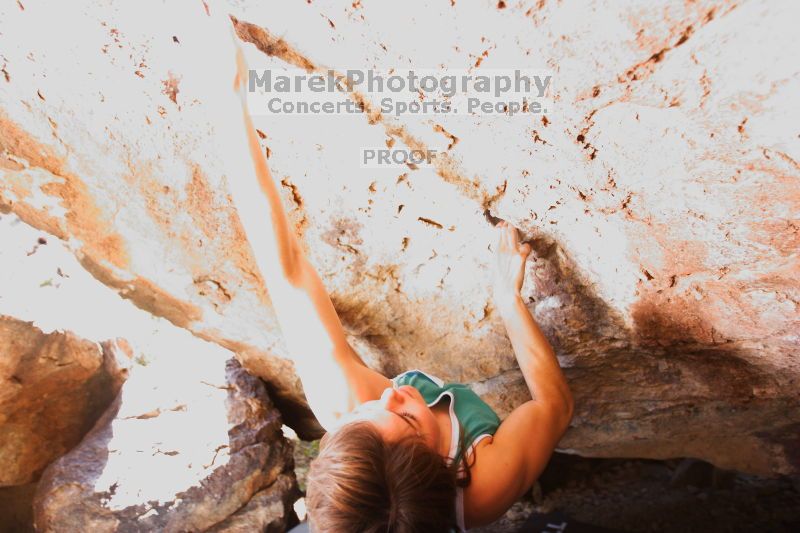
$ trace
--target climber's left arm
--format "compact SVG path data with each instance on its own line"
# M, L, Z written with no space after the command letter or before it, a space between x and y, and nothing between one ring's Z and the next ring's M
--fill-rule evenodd
M513 410L503 422L487 444L476 447L473 465L470 469L471 483L465 490L465 521L468 528L486 525L497 519L527 492L544 469L558 443L566 431L572 418L572 407L562 407L536 400L529 400Z

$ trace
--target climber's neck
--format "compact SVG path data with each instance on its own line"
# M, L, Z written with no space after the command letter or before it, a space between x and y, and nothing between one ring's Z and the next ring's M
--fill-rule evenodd
M451 445L452 425L449 410L449 402L451 401L447 396L439 402L431 408L433 412L439 427L439 433L440 437L437 446L437 453L443 457L448 457Z

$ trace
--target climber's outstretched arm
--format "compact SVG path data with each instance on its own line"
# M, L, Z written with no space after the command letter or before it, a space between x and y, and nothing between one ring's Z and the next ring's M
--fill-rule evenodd
M270 172L248 112L246 98L242 98L242 109L247 139L254 166L255 176L240 176L230 186L233 200L266 285L288 349L302 382L310 407L322 425L327 429L333 427L339 417L365 401L379 398L383 390L392 384L387 378L367 367L346 340L345 333L327 292L318 275L303 253L285 214L278 191ZM233 88L240 89L247 71L241 50L237 48L237 79Z

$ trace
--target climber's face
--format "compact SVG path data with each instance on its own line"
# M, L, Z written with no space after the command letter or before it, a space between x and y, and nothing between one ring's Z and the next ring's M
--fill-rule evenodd
M437 450L440 437L440 430L436 418L417 389L408 385L395 388L389 387L383 391L380 399L366 402L360 405L350 413L349 420L363 420L371 422L378 430L387 442L394 442L407 436L416 436L420 438L433 450Z

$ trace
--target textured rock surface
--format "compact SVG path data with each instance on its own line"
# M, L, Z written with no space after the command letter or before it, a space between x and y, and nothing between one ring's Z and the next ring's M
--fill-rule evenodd
M800 85L793 24L800 6L790 2L708 0L661 5L596 0L580 11L560 3L405 3L402 11L362 5L287 4L277 11L259 2L237 1L227 6L163 6L143 23L119 6L4 8L2 44L5 79L0 78L0 207L65 240L94 275L140 306L235 351L248 368L269 380L280 397L302 406L300 388L288 362L266 295L225 192L225 178L248 174L233 102L225 96L232 69L228 39L215 17L228 11L237 17L250 64L312 67L403 65L483 69L515 66L552 68L554 109L544 117L382 116L368 100L366 114L256 120L289 213L361 354L388 374L420 366L448 380L471 382L503 415L527 397L511 349L488 295L492 233L483 211L514 222L533 243L538 259L530 262L524 296L559 355L577 400L577 416L560 447L593 456L699 457L724 467L763 473L799 473L798 244L800 109L794 104ZM358 148L388 143L444 150L436 167L405 172L358 168ZM30 39L32 29L66 21L83 40L68 43ZM311 434L307 418L293 424Z
M67 452L81 440L112 401L127 373L125 362L130 356L128 344L121 339L100 344L80 338L70 332L45 333L31 323L0 314L0 486L20 485L36 481L44 468L52 461Z
M230 124L231 116L241 115L231 89L233 51L226 18L211 19L200 4L197 10L171 3L143 19L141 10L133 4L122 6L110 1L51 6L0 6L2 63L0 86L0 211L12 210L25 222L69 242L79 260L93 275L141 307L237 352L253 371L267 377L280 394L301 403L300 384L287 361L266 354L284 354L265 292L234 212L227 199L225 177L247 174L238 167L250 164L246 146L230 128L241 124ZM68 45L57 39L32 40L29 35L60 31L62 21L70 21L73 38Z
M235 360L202 360L199 356L195 368L182 371L170 362L155 363L132 374L114 403L92 431L74 450L48 467L41 479L34 503L36 531L202 531L234 515L229 521L248 514L249 508L262 505L264 521L276 530L283 530L294 516L291 505L298 492L292 469L291 446L282 436L280 415L272 404L261 381L247 374Z
M294 475L281 474L268 488L255 494L245 506L225 520L207 530L211 533L248 533L256 531L264 533L281 533L297 523L292 508L297 495L297 481Z

